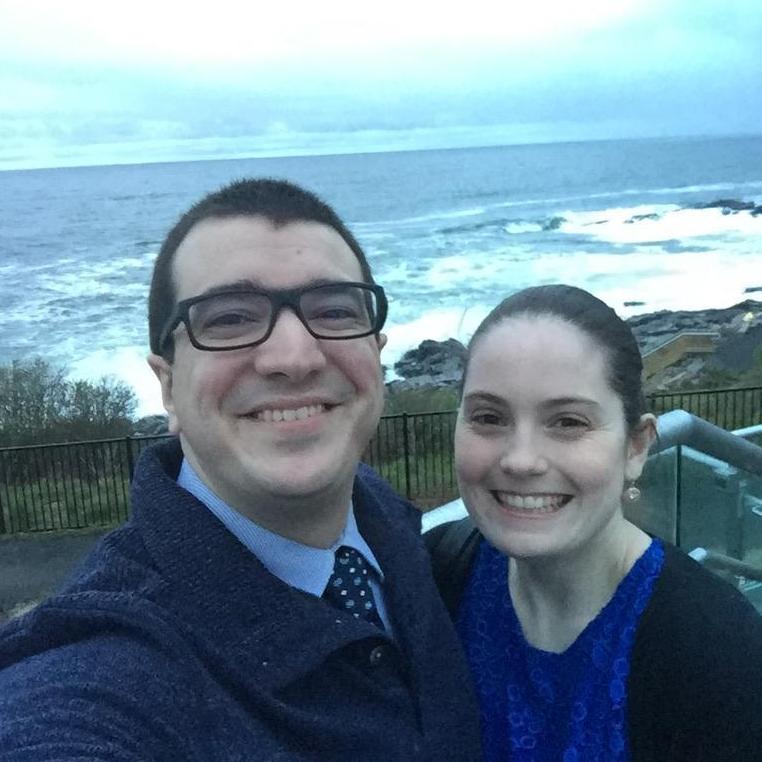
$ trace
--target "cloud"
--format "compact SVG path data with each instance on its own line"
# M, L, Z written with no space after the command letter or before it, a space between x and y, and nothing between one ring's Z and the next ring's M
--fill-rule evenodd
M0 32L0 49L16 55L31 55L49 61L99 61L138 64L269 64L292 60L336 60L347 56L374 57L384 51L451 49L456 46L477 49L499 45L525 45L572 36L641 14L653 4L652 0L578 0L574 3L476 0L450 8L432 0L387 0L382 4L358 3L352 0L333 0L321 3L287 0L277 3L249 3L219 0L212 6L171 0L134 0L121 8L90 0L71 0L64 4L54 0L5 0L4 18L10 20Z
M552 137L555 123L557 137L598 136L608 128L610 137L758 130L762 107L752 96L762 78L762 7L750 0L736 0L727 7L703 0L579 0L575 3L474 0L451 12L438 3L391 0L377 6L347 2L255 4L218 0L213 8L186 3L136 0L114 17L113 6L79 0L31 3L5 0L5 23L0 29L0 134L4 156L34 162L37 148L46 161L59 150L73 161L90 145L99 156L107 150L130 156L130 147L157 157L174 142L207 155L239 150L260 151L350 150L366 138L368 145L400 145L404 129L438 146L434 133L470 141L479 128L487 141Z

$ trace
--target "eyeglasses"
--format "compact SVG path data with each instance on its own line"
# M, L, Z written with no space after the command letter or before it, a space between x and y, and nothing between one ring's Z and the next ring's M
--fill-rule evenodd
M343 340L363 337L380 331L386 319L388 304L382 287L373 284L354 282L332 282L303 288L262 291L253 289L236 289L193 297L179 302L162 335L160 344L163 348L180 323L184 323L191 344L198 349L209 351L223 351L255 346L268 340L282 307L290 307L313 337L329 340Z

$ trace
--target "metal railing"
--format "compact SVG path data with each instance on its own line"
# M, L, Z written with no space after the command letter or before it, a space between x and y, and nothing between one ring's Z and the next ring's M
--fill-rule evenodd
M762 422L762 386L714 390L696 390L654 394L646 396L650 411L657 415L674 410L683 410L727 430L732 430L753 425Z
M32 445L0 449L0 535L27 532L73 529L116 524L127 519L129 502L129 484L139 452L162 437L123 437L123 438L44 445Z
M163 436L129 437L63 444L0 448L0 535L8 534L114 525L126 519L129 511L129 483L140 451ZM397 491L424 507L439 505L457 496L452 450L456 412L449 411L384 416L363 458L388 480ZM652 395L648 398L650 409L657 413L678 406L725 429L741 428L762 422L762 387Z
M658 420L658 438L650 449L651 455L664 451L673 447L687 446L713 458L756 475L762 476L762 447L738 435L725 430L683 410L674 410L660 416Z
M425 508L453 498L458 493L454 472L452 446L456 417L456 411L405 414L382 416L377 432L362 459L377 470L400 493Z
M125 437L82 442L0 448L0 535L115 525L125 520L129 513L129 485L139 453L149 445L170 435L146 437ZM393 415L382 417L377 431L362 459L376 469L400 493L424 506L439 504L455 496L457 492L453 466L452 445L456 412L443 412Z

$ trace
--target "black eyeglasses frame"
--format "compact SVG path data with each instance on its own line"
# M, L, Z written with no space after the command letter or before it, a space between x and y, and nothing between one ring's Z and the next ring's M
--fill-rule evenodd
M347 340L359 338L379 333L382 329L388 313L388 301L383 288L379 285L365 282L341 281L333 281L310 285L292 289L276 289L268 290L252 288L235 288L203 294L185 299L178 302L160 337L160 348L164 349L172 334L181 323L185 325L186 331L191 344L197 349L204 351L231 351L260 345L270 337L282 308L289 306L311 336L321 340ZM199 343L192 330L189 312L192 306L209 299L221 296L234 296L240 294L256 294L266 296L271 302L273 309L269 326L264 335L255 341L228 346L218 346L212 347ZM302 312L299 303L302 294L324 288L338 287L358 287L374 294L376 299L376 308L373 324L369 330L349 336L326 336L315 333Z

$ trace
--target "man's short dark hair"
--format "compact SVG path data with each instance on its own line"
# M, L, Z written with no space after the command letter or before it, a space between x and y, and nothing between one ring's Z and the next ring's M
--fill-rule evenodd
M331 227L340 235L358 259L364 282L374 283L366 256L358 242L333 209L316 195L288 181L260 178L235 181L204 197L187 211L170 230L163 243L154 265L149 297L148 314L150 347L152 352L163 356L169 361L173 360L174 346L171 336L161 347L160 337L176 305L176 294L172 274L172 269L175 253L192 228L204 219L243 216L262 217L276 228L297 222L313 222Z

